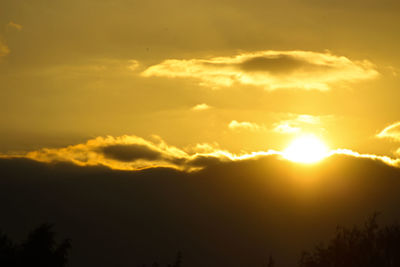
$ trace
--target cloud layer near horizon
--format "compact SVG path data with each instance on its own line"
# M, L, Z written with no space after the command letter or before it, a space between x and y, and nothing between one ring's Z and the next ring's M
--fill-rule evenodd
M330 89L330 84L341 82L351 82L376 78L379 74L372 63L366 60L360 61L353 61L346 57L334 55L328 52L323 53L308 51L276 51L268 50L250 53L244 53L228 57L215 57L207 59L168 59L156 65L151 66L141 73L146 77L157 76L173 78L194 78L200 80L200 84L212 88L229 87L235 84L251 85L262 87L267 90L272 90L284 88L293 88L326 90Z
M131 135L125 135L117 137L110 136L91 139L84 143L69 146L60 148L44 148L24 153L9 155L6 154L0 155L0 158L26 158L41 162L49 163L60 162L68 162L80 166L105 166L112 169L121 170L129 170L131 171L159 167L176 169L189 172L199 170L224 162L230 162L248 160L271 156L284 160L284 156L281 151L270 150L266 151L244 152L240 154L234 154L226 150L220 149L218 144L198 144L182 148L169 145L158 136L152 136L152 140L147 140L137 136ZM329 157L333 155L346 155L351 157L369 159L382 162L391 166L400 167L400 159L394 159L387 156L382 156L371 154L361 154L348 149L336 149L329 152L326 156Z
M270 152L257 152L249 154L237 156L227 151L219 149L217 145L207 144L200 144L182 149L169 145L156 135L151 138L154 140L148 140L132 135L126 135L117 137L110 136L91 139L85 143L73 145L61 148L45 148L17 155L2 155L3 158L12 157L23 157L46 163L57 162L70 162L76 165L83 166L92 166L101 165L106 166L112 169L125 170L137 170L158 167L164 167L187 171L198 170L216 163L226 161L230 161L263 155L273 154Z

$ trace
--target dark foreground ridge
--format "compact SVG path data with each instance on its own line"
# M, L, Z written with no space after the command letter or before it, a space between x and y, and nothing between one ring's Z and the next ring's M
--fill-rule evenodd
M158 168L135 172L116 171L101 167L80 167L69 164L47 164L21 159L0 160L0 227L11 240L25 240L30 230L45 222L55 223L58 236L71 238L74 247L68 257L68 265L72 267L136 267L146 263L149 267L156 261L161 265L174 264L177 251L182 251L182 267L236 267L267 266L271 254L277 266L288 267L298 266L302 250L311 248L321 240L330 240L337 224L349 226L358 225L366 220L366 215L381 211L380 223L386 226L400 217L400 170L376 161L342 156L328 159L320 164L306 167L269 157L238 162L216 163L202 171L194 173L186 173L169 169ZM304 257L303 264L317 264L316 256ZM327 254L335 254L338 250L327 250Z
M324 267L328 266L347 267L395 267L400 266L400 225L397 223L383 227L379 227L377 220L377 214L373 214L361 227L355 225L353 228L337 227L335 236L325 246L322 242L312 250L303 252L298 267ZM29 234L28 239L20 244L13 243L5 234L0 234L0 266L9 267L26 267L30 266L53 267L64 267L67 263L68 250L71 248L69 240L65 240L60 244L56 244L54 232L50 230L52 225L44 224ZM182 255L179 251L173 264L166 264L165 267L183 267L182 260ZM272 257L270 256L267 263L263 266L270 267L274 267L275 263ZM155 261L150 267L161 267L162 265ZM145 267L148 265L144 264L140 267Z

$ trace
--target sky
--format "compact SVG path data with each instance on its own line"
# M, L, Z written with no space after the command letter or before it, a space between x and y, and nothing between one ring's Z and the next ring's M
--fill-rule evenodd
M75 236L75 266L109 266L105 263L119 257L122 266L130 266L159 257L166 259L183 247L194 266L236 266L226 258L244 253L237 266L266 250L293 264L300 250L329 235L337 223L358 223L374 211L384 211L385 219L398 219L398 183L400 163L400 57L399 48L400 2L393 0L282 0L278 1L240 0L165 1L109 0L1 0L0 5L0 170L5 176L0 179L0 205L7 210L7 218L0 226L18 235L18 229L27 229L42 221L54 221L63 234ZM117 245L110 258L93 259L95 252L113 249L106 241ZM308 152L323 161L307 165ZM129 250L132 246L137 249L136 262L131 262ZM84 249L94 240L101 240L89 252ZM321 226L314 237L311 224ZM254 252L247 248L240 244L253 243ZM81 230L98 224L92 233ZM181 223L191 216L188 228ZM156 250L151 250L151 242L159 244ZM292 241L289 247L281 245Z
M395 1L223 1L121 1L41 1L1 1L0 17L0 115L0 151L4 154L22 153L43 148L58 148L79 144L98 137L130 135L150 140L154 134L169 144L183 149L201 144L208 144L233 153L249 153L257 151L283 150L291 140L302 134L309 133L319 136L331 149L344 148L364 153L396 157L396 149L400 147L398 135L377 136L386 128L400 121L398 104L400 60L397 47L397 32L399 4Z

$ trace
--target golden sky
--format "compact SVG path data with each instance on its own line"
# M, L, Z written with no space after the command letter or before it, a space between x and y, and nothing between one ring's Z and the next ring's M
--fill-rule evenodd
M59 157L79 163L88 161L112 166L116 163L102 161L96 153L100 150L112 158L127 146L135 149L135 157L117 158L123 169L127 161L135 161L134 168L163 164L187 168L199 153L230 158L239 155L282 151L295 137L312 133L333 149L347 149L356 153L400 158L400 56L398 51L400 16L400 4L396 1L341 1L290 0L276 1L179 1L77 0L63 1L7 1L0 2L0 154L24 155L45 161Z

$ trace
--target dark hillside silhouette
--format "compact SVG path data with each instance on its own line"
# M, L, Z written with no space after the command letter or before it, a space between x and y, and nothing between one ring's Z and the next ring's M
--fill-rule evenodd
M271 157L215 164L199 172L187 173L165 168L156 168L133 172L111 170L104 167L81 167L70 164L48 164L20 159L0 159L0 208L2 212L0 226L14 240L24 240L24 233L43 222L55 222L60 236L73 239L73 251L68 258L70 267L136 267L146 263L148 267L156 260L162 267L174 263L175 253L179 250L183 252L182 267L219 267L268 266L268 256L272 255L278 267L298 267L299 252L312 247L320 240L329 240L337 224L349 226L365 221L365 216L379 209L383 215L379 220L384 226L400 217L400 170L372 160L338 156L327 159L314 167L297 165Z

